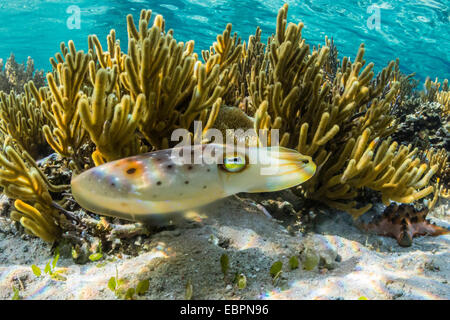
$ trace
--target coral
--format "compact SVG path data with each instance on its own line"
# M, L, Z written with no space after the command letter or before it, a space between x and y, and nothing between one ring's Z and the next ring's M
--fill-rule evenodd
M57 210L52 206L53 202L50 192L60 192L66 189L68 186L55 186L50 183L29 154L25 151L20 151L20 147L16 146L12 143L6 142L6 146L0 156L0 184L6 196L13 199L17 199L14 204L15 208L11 213L11 220L19 221L28 233L39 237L51 243L60 236L61 231L58 225L59 214Z
M422 101L427 102L425 101L432 102L438 102L442 107L443 115L448 116L450 112L450 94L448 82L448 79L445 79L442 84L436 78L434 82L428 77L425 82L425 90L420 93L421 95Z
M46 154L48 150L48 146L43 133L42 128L47 122L42 113L38 101L39 94L35 84L31 81L24 85L24 93L17 94L13 91L9 94L0 91L0 129L4 136L9 136L15 140L24 149L28 152L35 158Z
M334 42L333 38L331 38L331 40L327 37L325 37L325 44L329 49L330 50L327 58L324 64L323 70L325 74L325 76L330 83L333 83L336 76L338 70L341 66L341 62L338 58L338 50Z
M62 156L71 158L80 171L82 167L76 155L81 146L85 142L86 132L81 123L81 118L77 109L78 103L82 95L81 89L87 73L90 56L82 51L77 51L73 42L69 40L68 49L62 42L61 47L62 56L59 52L56 56L56 60L52 58L51 62L54 69L53 73L47 73L48 88L46 87L39 91L40 95L40 101L42 110L49 123L43 126L43 132L48 143L56 152Z
M26 64L26 67L24 63L20 64L16 62L14 54L11 54L4 65L3 60L4 59L0 59L0 90L8 94L12 89L17 93L22 93L24 90L24 85L28 83L29 81L33 81L34 85L39 88L45 85L44 71L42 70L35 71L34 62L32 58L28 57Z
M142 114L139 129L150 144L156 148L168 147L168 137L174 129L181 128L190 129L193 121L197 118L210 118L209 122L213 122L218 110L210 107L225 94L230 83L234 82L236 67L232 64L237 55L228 56L231 46L227 29L214 48L218 52L204 55L207 59L205 65L199 62L194 51L194 44L191 40L185 44L174 39L172 31L164 32L164 21L161 16L157 16L151 28L147 29L152 11L142 11L138 31L135 26L131 14L127 18L129 37L129 53L125 60L125 72L120 77L121 82L134 100L142 93L146 96L146 104Z
M278 129L280 134L280 145L295 148L303 154L311 156L321 167L318 173L302 187L305 195L325 202L330 205L348 211L356 217L371 208L371 203L359 209L355 201L347 201L356 198L360 189L368 187L381 192L385 203L391 200L411 202L427 195L433 191L432 186L427 186L429 179L437 169L421 163L415 157L418 150L410 151L411 147L401 146L387 138L398 128L391 113L400 84L393 80L396 63L394 60L374 79L373 63L366 64L364 57L364 45L361 45L354 62L345 56L339 65L336 61L335 47L330 58L330 46L334 44L326 38L326 45L310 51L310 47L306 44L301 35L303 24L286 23L288 5L284 5L278 13L276 34L269 39L264 58L258 70L254 70L249 77L249 89L250 102L257 110L255 116L255 130L268 130L270 139L272 129Z
M168 147L171 132L178 128L189 129L194 136L192 123L195 119L206 123L204 130L212 127L222 104L222 99L236 85L237 67L243 48L236 36L231 36L231 23L208 51L203 52L204 63L199 61L192 41L185 43L174 40L172 29L166 32L164 19L158 15L150 27L151 10L142 10L137 28L130 14L127 18L129 42L128 53L123 53L112 29L107 38L108 51L104 51L96 35L88 38L89 52L78 51L72 41L61 45L61 52L50 59L53 70L47 74L48 85L40 88L31 82L25 86L25 91L22 95L1 93L1 139L5 146L2 161L1 185L8 196L16 200L16 208L10 216L20 222L27 231L51 242L60 236L62 224L58 210L68 213L53 201L50 192L61 193L66 186L53 186L39 169L34 161L25 150L37 156L43 141L64 158L71 160L70 167L78 173L90 165L84 155L85 151L94 149L91 156L96 165L120 158L144 152L149 148L158 149ZM17 82L17 76L10 71L14 61L13 56L8 63L7 75ZM33 73L31 63L27 73Z
M165 31L165 21L159 14L155 17L153 25L149 27L152 11L142 10L137 28L130 14L127 18L129 45L127 54L122 53L119 42L115 40L115 32L111 31L108 37L108 53L103 50L96 36L89 37L89 51L92 59L88 66L92 85L98 81L106 82L106 76L97 77L99 67L111 69L107 87L101 90L97 83L95 92L107 96L108 103L118 104L112 100L119 101L123 104L132 106L129 111L139 109L139 119L131 119L128 123L128 132L132 132L135 125L146 141L153 149L168 148L170 135L176 128L184 128L192 131L193 120L200 120L208 124L204 129L208 129L214 122L220 107L221 98L227 94L236 83L237 73L237 61L242 48L235 37L230 37L231 25L227 25L226 31L217 37L217 41L210 50L202 52L205 63L200 62L194 50L194 41L178 42L173 38L173 30ZM89 123L87 116L86 99L83 99L80 108L84 123L97 146L97 150L106 160L116 158L126 154L139 153L140 147L137 136L132 137L133 150L121 151L114 155L105 149L105 145L99 146L100 129L107 123L112 124L113 119L105 117L100 120L95 131ZM107 110L119 110L113 106L107 106ZM104 142L110 140L103 135ZM109 111L104 115L113 116ZM91 107L91 113L96 108Z
M416 210L413 205L400 204L402 205L392 204L386 208L381 216L377 216L374 221L369 224L360 225L364 230L376 233L381 235L393 237L397 240L398 244L404 247L408 247L412 245L413 237L423 235L430 235L435 236L449 233L450 230L431 224L426 218L429 211L427 208L420 210Z
M261 66L265 57L264 50L265 45L261 43L261 30L258 26L254 35L250 36L248 40L248 46L246 42L243 43L242 57L238 63L238 85L235 94L236 101L231 105L237 105L250 116L253 116L256 111L253 105L249 103L249 87L251 84L251 80L254 76L255 72L261 69Z
M138 124L138 116L145 104L145 97L142 93L137 98L136 103L133 103L129 95L124 95L119 102L115 94L111 93L114 76L105 69L100 69L96 74L95 86L92 97L83 96L79 103L79 110L83 125L89 133L91 139L96 145L97 149L92 156L96 165L128 156L140 153L143 151L140 146L140 142L135 134Z
M395 65L393 75L393 81L399 81L399 93L397 97L400 106L407 98L415 97L416 93L416 89L419 83L419 80L414 79L415 73L412 73L408 75L404 74L400 71L399 62L399 58L396 58Z
M235 107L229 106L222 106L219 111L213 128L220 130L225 140L224 142L228 141L232 141L236 144L239 139L238 130L242 130L244 135L248 129L253 130L253 119L250 117L240 109ZM237 138L238 140L232 140Z
M370 208L371 204L356 210L352 208L357 203L343 204L336 202L336 200L356 197L356 190L364 186L381 192L383 203L388 205L391 200L407 203L415 201L428 195L433 192L433 187L428 185L431 177L437 170L437 166L430 166L425 163L421 163L417 155L418 149L411 150L411 145L398 147L397 143L388 139L382 142L375 153L375 142L370 143L367 147L367 134L365 131L357 143L351 142L346 144L337 163L324 172L325 183L316 190L316 196L325 196L327 203L348 211L357 217ZM343 173L335 175L337 169L341 167L346 158L350 159L344 169Z
M445 183L450 182L450 171L448 159L448 152L445 148L439 149L430 148L432 149L427 150L424 154L428 162L431 166L437 165L436 176L445 181Z
M437 166L436 177L435 189L435 193L433 198L428 206L429 210L433 209L438 200L439 197L445 199L449 199L448 186L450 182L450 164L448 161L448 150L443 148L438 150L432 148L423 152L423 157L432 165Z
M401 124L396 132L392 135L395 140L403 141L405 143L411 143L413 146L421 149L419 157L428 163L432 166L437 166L437 170L435 175L431 181L435 188L434 196L429 205L430 210L434 207L439 197L444 198L448 198L445 187L450 183L450 170L448 162L448 158L450 150L450 124L448 120L448 116L443 111L443 105L437 101L427 101L427 99L433 99L437 100L437 93L425 99L424 92L421 92L423 99L417 98L409 99L404 103L402 108L403 114L398 115ZM427 84L429 88L433 88L430 84L429 78ZM441 85L437 85L433 87L438 87Z
M12 57L0 71L0 80L8 78L8 86L14 85L14 92L0 94L0 138L4 146L0 160L0 184L8 196L16 200L12 218L20 222L29 232L49 241L56 240L67 225L59 212L71 205L57 207L51 196L59 199L66 186L53 186L39 169L30 154L35 157L43 155L46 143L64 159L61 163L78 173L92 165L91 157L95 165L144 152L171 147L170 136L175 129L186 128L197 141L206 141L205 130L215 127L223 132L229 129L253 129L268 133L270 143L279 129L280 144L312 157L318 165L318 173L295 192L350 212L356 218L371 206L355 202L361 190L367 188L379 191L385 204L390 201L411 202L435 192L445 193L443 178L448 171L444 151L434 151L445 146L433 141L431 145L399 145L394 134L399 129L395 114L412 106L405 102L416 84L412 76L400 73L399 61L391 61L376 77L372 65L364 60L365 49L363 43L352 61L348 56L339 61L335 40L326 38L324 45L311 48L302 37L303 24L287 23L288 5L283 5L278 14L276 32L263 45L259 28L243 44L229 23L209 49L201 52L202 62L194 51L194 41L177 42L171 29L167 31L163 17L158 14L151 23L151 10L142 10L137 25L131 15L127 15L128 49L123 50L114 30L109 31L105 50L96 35L88 37L88 52L76 50L74 42L61 43L61 52L50 59L53 70L47 74L48 86L43 86L42 74L34 71L31 58L27 68L18 66ZM427 81L422 103L439 106L439 118L443 127L448 123L448 81L441 83ZM203 122L203 132L194 132L195 120ZM440 182L431 178L435 174L439 176ZM428 150L426 155L416 147Z
M432 147L436 148L444 148L450 151L450 122L442 115L442 105L436 102L422 102L418 99L414 99L412 100L408 100L405 104L405 113L398 117L400 124L397 131L391 136L396 140L411 144L424 150Z

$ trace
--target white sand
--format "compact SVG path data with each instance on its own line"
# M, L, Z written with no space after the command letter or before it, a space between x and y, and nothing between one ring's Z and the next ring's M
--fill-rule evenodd
M19 236L0 231L0 299L12 299L13 285L20 288L20 296L24 299L116 299L115 295L107 287L108 278L114 276L117 265L119 277L127 280L126 286L135 286L139 280L150 279L150 290L140 299L184 299L186 281L190 279L193 286L193 299L357 299L363 296L369 299L450 299L450 235L415 238L410 248L399 247L394 239L363 233L356 228L346 214L341 212L329 212L322 217L314 232L307 236L297 233L292 236L277 222L268 218L259 210L234 198L228 198L198 210L197 215L208 213L209 217L201 219L196 224L188 223L170 231L164 231L142 239L143 252L137 257L124 256L99 268L95 262L77 266L71 259L61 259L58 268L65 268L67 281L53 281L46 275L38 278L31 272L31 264L36 264L43 269L47 261L51 259L49 246L38 239L24 240ZM289 271L288 258L299 253L307 237L308 242L318 253L334 257L337 253L341 258L341 262L335 262L333 270L317 269L306 271L301 268ZM270 267L277 259L283 262L283 272L280 279L274 285L269 272ZM219 261L223 253L228 253L231 264L229 279L224 281ZM247 287L241 290L231 283L233 272L244 273L247 279ZM442 213L436 221L442 225L449 225L448 215ZM0 230L8 229L6 218L0 218Z

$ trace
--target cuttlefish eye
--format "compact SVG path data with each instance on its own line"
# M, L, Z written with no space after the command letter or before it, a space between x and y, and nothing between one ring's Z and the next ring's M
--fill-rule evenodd
M232 173L241 171L246 167L247 163L246 159L244 156L240 155L236 155L232 156L225 156L224 159L222 167L225 170Z

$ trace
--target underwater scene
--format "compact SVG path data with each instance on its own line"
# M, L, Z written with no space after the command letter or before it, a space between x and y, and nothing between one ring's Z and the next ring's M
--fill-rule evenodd
M450 300L450 86L450 1L417 0L411 1L212 0L0 1L0 267L0 300L242 300L253 301L282 300ZM178 315L222 316L219 311L186 306L170 310ZM270 312L255 305L251 314Z

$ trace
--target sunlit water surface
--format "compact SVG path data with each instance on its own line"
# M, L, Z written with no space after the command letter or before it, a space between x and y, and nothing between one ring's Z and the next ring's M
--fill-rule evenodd
M58 51L60 42L72 39L78 48L86 49L88 34L97 34L104 44L110 29L116 29L118 38L126 43L126 15L132 13L137 21L140 10L146 8L164 16L168 28L174 29L176 39L182 41L195 40L197 52L208 48L215 40L215 36L222 31L228 22L233 23L233 28L245 41L258 25L262 28L264 41L274 31L277 12L284 2L280 0L150 0L103 0L99 1L77 0L68 1L56 0L13 0L0 0L0 57L5 58L13 51L19 61L24 61L27 56L32 56L38 68L50 69L48 59ZM377 72L394 58L399 57L402 70L406 73L416 72L419 79L423 80L426 76L450 79L450 1L414 0L381 1L319 0L291 0L288 19L292 22L305 22L304 35L310 45L323 43L325 35L334 38L339 50L340 57L345 55L354 57L361 42L366 44L366 60L375 62ZM80 29L69 29L66 24L70 14L66 10L73 5L79 7L81 20ZM125 51L127 44L122 44Z

